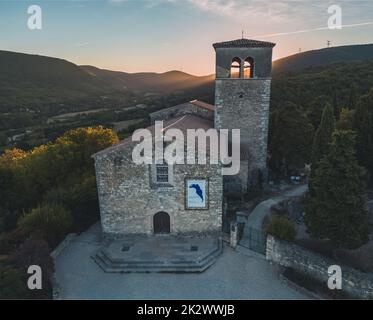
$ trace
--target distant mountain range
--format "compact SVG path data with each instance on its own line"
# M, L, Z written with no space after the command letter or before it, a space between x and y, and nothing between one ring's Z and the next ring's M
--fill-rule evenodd
M140 91L145 91L166 92L178 90L183 90L201 86L213 80L213 75L198 77L179 71L171 71L163 73L141 72L143 73L130 73L106 70L91 66L81 66L81 68L89 74L113 87L113 88Z
M115 92L148 93L148 92L161 94L189 90L206 86L212 87L214 75L198 77L179 71L173 71L162 73L130 73L106 70L91 66L79 66L65 60L56 58L5 51L0 51L0 106L4 104L9 105L32 102L54 103L64 101L71 101L93 96L106 95ZM335 63L373 60L373 44L336 47L310 51L297 54L275 61L273 67L274 78L279 74L290 73L296 73L308 68L317 67Z

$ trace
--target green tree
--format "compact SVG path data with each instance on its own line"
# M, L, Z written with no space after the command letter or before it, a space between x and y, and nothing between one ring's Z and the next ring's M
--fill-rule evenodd
M287 176L291 170L303 168L305 163L309 162L311 150L310 146L312 141L313 127L302 109L296 106L295 104L288 102L274 111L271 115L270 119L269 142L269 148L271 156L270 161L270 166L273 171L281 174Z
M272 218L267 228L267 233L276 237L282 240L288 241L290 242L294 241L294 240L296 236L296 229L294 223L285 216L279 216L277 215L273 217Z
M357 105L359 96L358 95L358 88L356 84L353 84L350 90L348 101L348 108L351 109L355 109Z
M45 240L39 239L35 235L30 237L21 245L9 256L9 260L15 267L26 275L29 265L37 265L41 267L43 273L42 280L42 290L34 290L29 293L32 298L50 298L51 294L51 285L50 280L52 276L54 268L53 260L50 255L51 251L49 245Z
M341 112L339 98L337 90L334 90L333 98L333 102L332 108L333 106L333 111L335 119L339 119L340 113Z
M306 225L311 236L320 239L329 239L335 247L351 249L359 247L368 241L368 232L367 213L364 208L364 197L365 186L362 178L363 172L363 168L359 166L355 155L354 142L355 139L353 131L342 131L336 130L333 137L329 152L319 163L314 176L311 179L313 192L309 194L306 204Z
M19 207L23 205L23 197L26 192L22 177L23 173L23 162L27 155L27 153L19 149L14 148L10 150L8 148L0 157L0 227L0 231L9 231L15 227L19 214L17 210Z
M4 132L0 132L0 146L3 146L7 144L7 137L5 133Z
M321 121L322 113L325 107L326 102L330 100L330 97L326 95L320 95L322 96L313 97L313 99L308 102L307 103L306 113L308 118L312 124L314 128L318 127Z
M112 130L99 127L94 128L81 128L68 131L54 142L39 146L28 152L23 151L18 149L8 150L0 157L0 193L1 201L0 205L3 209L3 213L10 213L16 218L11 221L16 221L18 217L23 210L28 211L41 202L46 192L55 188L62 186L66 189L70 187L83 176L94 176L94 170L93 161L91 155L118 142L118 137Z
M323 111L320 124L314 135L312 150L312 166L315 167L317 163L328 151L330 142L331 142L332 136L335 126L335 120L332 106L328 102Z
M99 207L95 175L86 175L80 176L68 186L60 186L47 192L44 198L44 202L51 204L61 204L70 211L73 217L73 231L79 232L85 229L99 219Z
M351 110L347 108L342 108L341 113L340 111L339 119L336 124L336 129L341 130L353 130L354 128L354 124L355 110Z
M51 205L44 204L44 205L38 207L33 209L27 213L19 219L19 226L31 232L41 233L42 237L47 240L50 246L53 247L57 244L66 233L70 231L72 224L72 217L69 211L62 206L57 204Z
M26 286L27 281L23 275L23 273L17 269L16 269L10 265L7 265L0 263L0 299L25 299L29 298L30 294L30 290Z
M357 154L360 165L364 166L367 170L371 181L373 176L373 89L366 95L361 97L357 106L354 119L354 128L357 133Z

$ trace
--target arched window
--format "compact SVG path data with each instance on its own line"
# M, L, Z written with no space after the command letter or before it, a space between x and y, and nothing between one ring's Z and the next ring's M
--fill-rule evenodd
M240 78L241 76L241 62L240 58L236 57L232 59L232 61L230 69L230 77L233 78Z
M244 62L244 78L254 78L254 67L255 69L254 59L250 57L248 57Z

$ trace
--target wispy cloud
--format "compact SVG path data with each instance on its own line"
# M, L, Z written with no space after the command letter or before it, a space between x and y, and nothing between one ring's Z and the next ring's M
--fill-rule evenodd
M273 18L287 17L295 12L300 13L299 9L303 9L307 7L304 11L308 11L307 3L315 7L315 3L320 3L325 5L325 1L303 0L278 0L274 1L254 0L106 0L112 4L122 4L129 3L134 1L142 5L146 8L152 8L163 4L186 5L190 5L200 10L221 16L230 17L239 20L246 20L251 17L256 18L260 17L267 18L270 16Z
M132 2L136 2L144 5L145 8L152 8L157 6L161 4L167 3L171 3L185 1L185 0L143 0L107 0L109 3L114 4L120 4Z
M246 21L249 19L262 19L267 22L269 18L271 22L284 21L288 22L295 21L314 20L318 18L327 16L327 10L330 5L335 4L339 4L343 9L343 13L344 17L359 17L363 20L363 15L371 16L373 12L373 1L363 1L357 0L353 1L341 0L274 0L270 1L256 0L179 0L182 2L187 2L192 5L201 10L223 16L232 18L238 21Z
M240 23L246 23L252 21L261 22L259 21L284 24L292 23L293 25L307 23L308 25L319 24L321 20L325 20L325 26L311 30L314 31L325 27L329 16L327 10L330 5L335 4L341 5L343 12L343 19L352 19L355 21L349 21L350 24L358 24L371 19L373 12L373 1L355 0L274 0L267 1L263 0L106 0L110 3L115 4L123 4L135 1L146 9L150 9L160 5L169 4L184 6L191 6L196 9L207 13L224 17ZM355 18L362 19L360 21Z
M278 19L287 18L294 13L301 14L309 9L308 4L315 6L315 2L311 2L307 0L289 1L272 1L250 0L187 0L189 3L202 10L224 16L233 18L236 20L246 20L249 18L254 18L256 19L261 18L266 19L264 18Z
M260 35L255 35L254 37L266 38L273 37L284 36L297 34L306 33L317 31L329 30L329 28L327 27L320 27L318 28L308 29L292 31L288 32L277 33ZM343 25L343 28L352 28L357 27L368 26L373 25L373 21L369 21L371 22L368 22L352 24Z

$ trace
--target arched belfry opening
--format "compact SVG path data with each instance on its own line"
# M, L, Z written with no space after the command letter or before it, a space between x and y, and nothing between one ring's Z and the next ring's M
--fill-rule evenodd
M157 213L153 216L153 230L154 234L169 234L170 232L170 217L168 213L162 211Z
M245 59L244 64L244 77L245 79L254 78L255 67L254 60L253 58L249 57Z
M230 77L233 78L241 78L241 59L237 57L236 57L234 58L233 58L231 63L230 70Z

